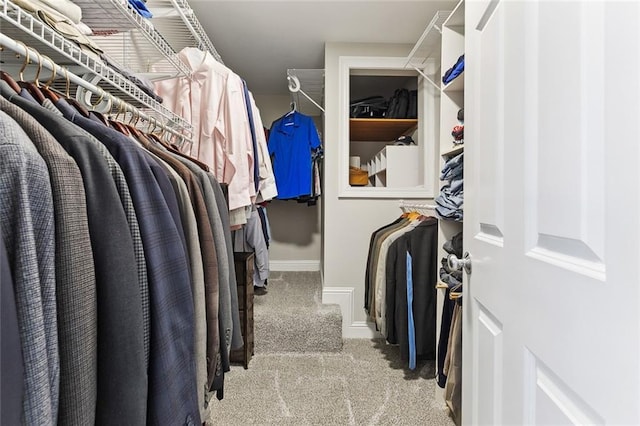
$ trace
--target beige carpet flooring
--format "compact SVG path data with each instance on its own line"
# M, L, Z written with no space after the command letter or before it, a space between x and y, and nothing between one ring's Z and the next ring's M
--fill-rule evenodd
M206 425L239 425L417 425L454 426L444 402L435 400L435 362L419 362L415 370L408 370L407 362L400 359L398 347L388 345L381 339L340 339L341 330L333 320L324 326L334 330L318 332L318 312L328 319L336 315L321 313L332 307L321 304L321 287L319 273L273 273L266 294L255 296L255 339L271 340L270 333L277 334L280 340L262 344L256 341L255 354L246 370L241 366L232 366L232 370L225 375L224 399L220 401L214 398L210 403ZM302 339L300 326L308 337ZM294 311L300 314L295 318L290 317Z
M407 370L398 355L398 348L387 345L381 340L345 339L342 353L274 354L255 355L247 370L235 365L226 377L225 397L222 401L212 400L207 425L436 425L449 426L454 424L442 402L435 402L434 362L419 364L415 371Z

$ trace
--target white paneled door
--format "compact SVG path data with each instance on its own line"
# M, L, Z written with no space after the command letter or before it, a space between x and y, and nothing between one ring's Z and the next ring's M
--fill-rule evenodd
M640 425L640 207L640 29L640 3L633 1L532 1L478 0L466 2L465 60L465 193L464 248L470 252L473 270L465 277L463 311L463 423L468 425L573 424Z

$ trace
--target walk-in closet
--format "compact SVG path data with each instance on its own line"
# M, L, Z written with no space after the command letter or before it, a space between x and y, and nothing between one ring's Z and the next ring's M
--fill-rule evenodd
M640 424L640 276L634 267L640 258L640 146L633 135L640 111L640 28L640 3L626 1L434 1L0 0L0 425L415 425Z

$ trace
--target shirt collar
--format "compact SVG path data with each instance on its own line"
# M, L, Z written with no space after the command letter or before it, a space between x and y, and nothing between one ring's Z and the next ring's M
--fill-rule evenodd
M278 125L278 131L286 134L290 134L294 132L294 128L300 127L301 121L300 114L296 111L294 111L293 114L287 115L281 119Z
M56 103L56 107L63 113L63 115L69 119L74 119L77 113L77 112L65 99L61 98L60 97Z

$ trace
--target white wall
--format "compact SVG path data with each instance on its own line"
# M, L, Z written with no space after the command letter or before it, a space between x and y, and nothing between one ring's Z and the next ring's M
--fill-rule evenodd
M399 201L395 199L347 199L338 197L338 164L340 160L338 152L339 131L338 60L339 56L395 56L406 57L412 46L398 45L327 43L325 49L325 177L324 197L323 302L341 303L343 314L343 333L348 337L367 337L374 334L366 323L366 314L364 310L364 282L366 262L370 237L373 231L391 222L400 215Z
M312 207L292 201L280 200L274 200L267 206L267 212L271 228L272 238L269 250L270 261L272 270L278 270L301 269L305 270L312 269L318 270L320 264L321 248L320 214L321 210L320 204ZM290 110L290 97L286 95L266 95L254 94L255 99L264 125L270 127L271 123Z

